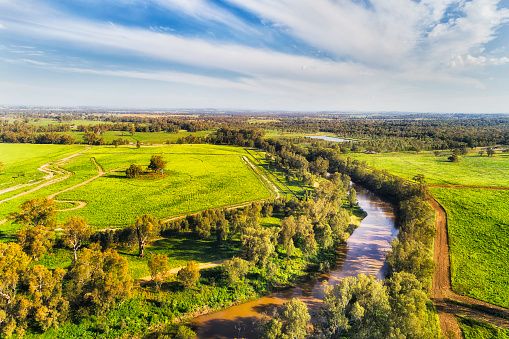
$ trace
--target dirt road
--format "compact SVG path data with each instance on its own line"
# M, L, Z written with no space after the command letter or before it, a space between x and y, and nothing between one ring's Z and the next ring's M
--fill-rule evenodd
M432 296L435 305L438 311L441 326L443 334L448 338L461 338L462 334L456 319L456 315L463 316L476 319L481 321L488 322L500 327L509 328L509 309L507 309L469 297L456 294L451 288L450 262L447 227L447 215L445 209L434 198L429 197L429 202L435 211L436 232L434 248L434 256L435 268L433 277Z

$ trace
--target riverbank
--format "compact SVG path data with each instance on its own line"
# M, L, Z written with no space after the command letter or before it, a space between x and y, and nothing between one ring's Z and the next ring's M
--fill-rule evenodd
M397 236L396 221L394 207L372 193L360 187L356 187L359 206L366 212L366 216L348 239L345 244L339 247L336 267L328 274L301 284L297 287L276 293L220 311L198 317L193 320L192 324L197 332L199 338L231 338L236 337L255 338L259 336L258 329L260 321L270 316L276 306L292 298L297 297L306 302L310 310L317 309L323 297L324 288L327 284L333 285L345 276L354 276L361 273L374 275L380 278L385 277L385 270L384 266L386 253L390 250L390 242Z

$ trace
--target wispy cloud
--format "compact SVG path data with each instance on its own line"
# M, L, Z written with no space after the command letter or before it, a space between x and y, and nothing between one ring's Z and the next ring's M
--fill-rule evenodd
M33 1L0 0L0 42L20 40L19 46L28 43L28 47L6 47L4 51L18 57L10 60L21 68L23 64L53 72L160 82L174 86L185 85L207 98L206 92L213 88L225 102L261 102L280 108L286 105L318 105L317 109L354 107L357 101L359 108L374 107L378 103L386 109L407 108L413 103L427 105L431 98L445 98L448 92L451 102L458 103L449 95L477 91L487 88L491 77L477 71L486 66L504 68L509 62L509 56L495 55L486 47L509 21L509 10L500 6L498 0L376 0L366 1L336 0L224 0L228 4L260 18L261 26L254 26L239 14L215 2L202 0L123 0L125 5L156 4L168 16L176 14L210 25L211 31L221 25L246 39L215 40L214 34L194 34L190 37L177 29L153 30L162 24L158 21L134 26L124 25L59 10L49 0ZM276 34L292 37L293 41L280 41L289 44L297 42L314 49L314 53L300 54L288 52L291 48L277 50L265 47L263 32L267 32L268 26ZM65 54L67 50L77 54L82 50L81 61ZM50 51L53 46L58 46L58 52ZM501 88L509 87L507 80ZM30 48L35 41L38 48Z

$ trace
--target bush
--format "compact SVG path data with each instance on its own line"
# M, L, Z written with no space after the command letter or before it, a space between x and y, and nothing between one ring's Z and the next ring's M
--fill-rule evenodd
M142 168L138 165L135 164L131 164L129 168L126 171L126 177L129 178L136 178L140 176L143 172Z
M185 287L195 287L198 282L200 277L199 266L195 261L189 261L186 266L178 271L177 276L178 281Z

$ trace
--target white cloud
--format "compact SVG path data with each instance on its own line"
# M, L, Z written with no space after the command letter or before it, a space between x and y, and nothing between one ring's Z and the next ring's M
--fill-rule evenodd
M414 67L439 68L448 64L450 59L467 53L481 55L480 47L494 39L496 30L509 20L509 10L498 7L499 0L425 0L421 1L399 0L371 0L369 8L360 3L347 0L315 0L311 2L304 0L227 0L234 4L256 13L261 17L284 27L287 31L314 46L326 50L340 58L346 56L354 60L376 67L416 68ZM464 14L459 18L453 18L443 21L447 9L452 5Z
M336 57L337 61L280 52L268 49L177 35L89 20L62 13L33 1L0 0L0 20L6 23L5 29L11 37L21 36L44 42L118 56L136 56L186 66L186 71L155 70L143 64L136 66L111 65L110 61L96 67L89 64L72 63L63 55L58 63L50 59L51 53L40 54L24 51L17 62L54 72L80 74L88 77L121 78L159 82L172 88L173 97L149 85L138 90L153 100L156 92L171 102L196 107L210 99L211 105L227 101L239 107L283 108L320 109L332 108L432 110L440 106L448 109L461 103L460 96L487 88L483 78L469 71L484 66L509 64L508 57L489 55L484 49L485 44L493 40L497 31L509 18L508 10L497 7L497 0L420 0L371 0L371 7L366 8L349 0L227 0L255 13L301 40ZM244 30L244 22L223 9L205 0L152 0L168 8L201 20L227 24L232 29ZM447 7L456 5L463 15L448 21L443 19ZM181 87L192 88L192 93L185 93ZM125 92L125 82L116 80ZM15 91L5 91L7 99ZM87 97L93 98L91 85Z

